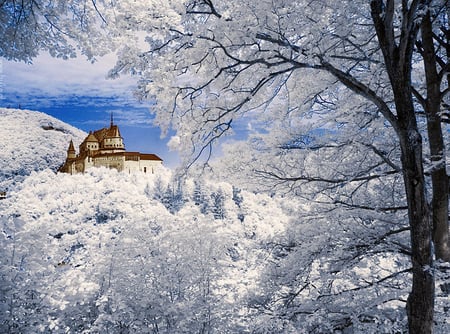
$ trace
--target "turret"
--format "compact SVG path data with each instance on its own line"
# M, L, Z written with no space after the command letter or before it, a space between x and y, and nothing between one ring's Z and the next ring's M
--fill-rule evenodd
M103 140L102 147L105 149L116 151L121 151L125 150L125 148L121 134L118 126L114 124L113 119L113 115L111 112L110 127L105 132L105 137L104 135Z
M80 153L88 151L95 151L99 149L99 143L97 139L94 134L90 130L89 134L81 144L80 147Z
M75 159L76 157L76 153L73 142L74 141L70 140L69 149L68 147L67 154L67 159Z

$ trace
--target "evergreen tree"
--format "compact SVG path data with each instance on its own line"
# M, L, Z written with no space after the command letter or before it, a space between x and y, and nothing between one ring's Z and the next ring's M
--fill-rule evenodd
M209 208L209 203L208 198L203 191L201 182L200 182L196 180L194 183L193 200L195 205L200 207L200 210L202 214L206 214L208 212Z
M216 192L211 193L212 204L211 211L215 219L224 219L225 217L225 210L224 206L225 198L222 189L220 189Z
M172 213L178 212L184 205L186 200L185 201L181 179L177 180L177 185L176 190L173 191L172 203L171 206L173 211Z
M240 208L243 201L243 197L241 193L241 189L240 189L233 185L232 188L233 196L232 198L235 204Z
M158 177L153 187L153 194L151 197L151 193L149 189L147 189L147 187L151 187L147 184L146 189L146 194L150 197L161 202L162 202L162 198L164 197L164 188L162 180Z
M243 201L243 197L241 193L241 189L238 188L233 185L232 189L233 193L233 197L232 198L234 202L238 207L240 209ZM243 222L245 217L242 211L243 210L239 210L237 218L242 222Z

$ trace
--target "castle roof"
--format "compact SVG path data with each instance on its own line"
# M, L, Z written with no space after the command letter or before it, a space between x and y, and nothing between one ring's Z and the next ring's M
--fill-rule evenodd
M103 141L106 138L114 138L121 137L120 131L118 126L116 125L112 125L108 128L103 128L99 130L93 132L93 134L97 140L99 142Z
M72 140L71 138L69 145L68 152L75 152L75 150L74 145Z
M121 137L120 131L118 126L116 125L111 125L108 131L107 135L110 137Z
M110 156L114 156L135 157L139 157L140 160L148 160L159 161L163 161L160 157L154 154L149 154L137 152L126 152L128 151L122 152L104 153L100 151L96 151L98 152L93 152L92 155L94 157L101 156L105 156L105 157Z
M91 131L84 141L85 142L96 142L97 144L98 140L92 133Z
M146 154L140 153L140 159L143 160L151 160L164 161L161 158L154 154Z
M163 161L161 158L154 154L149 154L137 152L124 152L125 157L138 156L139 156L140 160L148 160Z

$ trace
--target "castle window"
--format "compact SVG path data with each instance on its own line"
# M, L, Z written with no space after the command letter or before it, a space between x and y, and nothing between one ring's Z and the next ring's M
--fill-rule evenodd
M144 167L144 173L148 172L147 171L147 167Z

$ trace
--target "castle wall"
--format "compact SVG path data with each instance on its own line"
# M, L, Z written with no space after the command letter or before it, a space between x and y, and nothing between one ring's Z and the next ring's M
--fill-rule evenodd
M162 165L162 162L161 161L149 160L140 160L140 168L142 172L152 174Z
M116 149L124 149L122 138L118 137L115 137L111 138L105 138L103 147L105 148Z
M125 162L125 166L124 171L130 173L136 172L140 172L152 174L158 169L158 167L162 165L161 161L142 160L138 159L140 160L126 160Z
M93 165L88 167L100 167L113 168L119 170L117 171L122 171L124 170L125 162L125 157L121 155L101 155L93 158Z
M131 173L140 171L140 162L138 161L134 161L126 160L125 162L125 166L124 171L128 173Z

